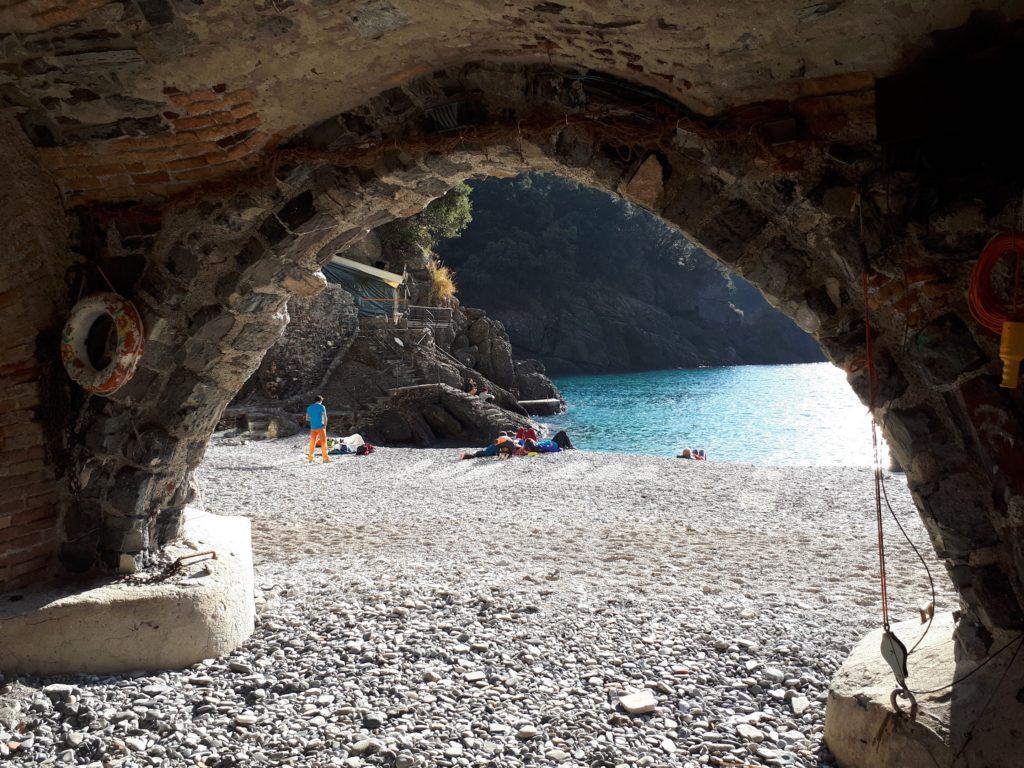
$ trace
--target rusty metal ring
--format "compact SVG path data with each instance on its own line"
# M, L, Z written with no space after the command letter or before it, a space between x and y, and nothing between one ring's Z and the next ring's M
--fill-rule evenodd
M893 710L899 715L908 716L911 722L916 721L918 713L918 703L912 692L908 689L904 688L898 688L893 690L890 699ZM898 698L909 699L910 703L909 713L904 712L900 707L898 703Z

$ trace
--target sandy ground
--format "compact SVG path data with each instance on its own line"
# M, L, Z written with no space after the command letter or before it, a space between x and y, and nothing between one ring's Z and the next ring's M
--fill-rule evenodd
M598 600L627 595L670 604L676 596L713 593L754 605L766 596L781 597L793 607L842 614L849 629L839 641L848 641L873 625L879 609L872 480L868 468L765 467L574 451L531 459L454 461L458 450L380 449L370 457L338 456L332 464L306 463L302 438L242 445L214 441L198 474L206 505L217 514L241 514L252 519L258 576L263 581L287 580L304 572L331 573L358 582L399 582L410 579L451 587L465 583L514 586L543 581L549 600ZM895 617L909 618L929 595L924 571L890 519L886 521ZM935 558L901 474L886 475L893 508L931 564L943 596L951 596L945 572Z
M581 452L523 459L455 461L457 450L382 449L369 457L339 456L330 464L306 463L302 437L269 443L214 442L199 473L207 505L215 512L252 518L258 577L281 621L270 626L289 635L297 625L313 632L334 603L352 626L366 626L365 637L402 637L403 626L379 622L396 605L426 612L431 628L409 658L399 649L384 662L400 680L415 674L410 661L446 648L446 633L500 644L475 661L496 672L486 710L512 726L537 724L550 697L572 712L544 732L545 744L528 753L461 731L454 755L442 750L451 733L417 745L384 740L382 750L408 764L469 765L828 765L831 757L821 742L828 679L855 641L878 623L879 607L871 472L865 468L765 467ZM893 616L911 618L929 598L928 581L916 557L887 519ZM901 475L890 475L887 484L896 514L933 567L942 611L956 604L944 570L935 558ZM616 695L646 688L659 693L656 714L622 724ZM364 707L382 709L396 702L376 689ZM456 696L446 717L458 719L473 711ZM516 686L528 689L512 696L504 675L510 658ZM736 732L741 723L756 725L766 737ZM451 658L446 673L461 673L467 662ZM359 672L357 686L376 683ZM410 718L438 717L436 708ZM488 611L509 623L487 622ZM348 757L351 766L373 757Z
M264 443L215 438L198 473L206 507L252 519L260 613L252 639L225 659L211 659L184 671L98 677L16 681L6 687L32 704L30 722L6 732L0 698L0 759L27 765L224 767L273 766L420 768L699 768L703 766L832 766L822 735L829 678L857 639L878 623L879 607L871 472L863 468L772 468L574 451L529 459L456 461L457 450L379 449L374 455L307 464L302 437ZM924 571L888 521L894 620L911 617L929 596ZM948 580L934 557L901 476L888 479L896 513L933 566L940 587L939 609L954 605ZM626 705L635 694L648 700L640 712Z

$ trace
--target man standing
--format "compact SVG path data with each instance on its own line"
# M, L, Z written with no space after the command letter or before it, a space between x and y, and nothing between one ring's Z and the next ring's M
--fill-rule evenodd
M324 463L329 463L326 431L327 413L322 396L317 396L314 403L309 405L306 410L306 418L310 426L310 437L308 455L308 462L314 461L315 446L319 445Z

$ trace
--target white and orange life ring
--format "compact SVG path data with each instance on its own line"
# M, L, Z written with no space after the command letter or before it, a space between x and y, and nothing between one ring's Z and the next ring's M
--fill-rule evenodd
M131 302L112 292L92 294L78 302L74 307L62 333L61 356L69 377L89 392L101 395L111 395L131 379L144 350L144 329L139 313ZM90 330L96 321L103 316L110 316L116 335L116 346L112 353L110 363L98 370L90 360L86 345Z

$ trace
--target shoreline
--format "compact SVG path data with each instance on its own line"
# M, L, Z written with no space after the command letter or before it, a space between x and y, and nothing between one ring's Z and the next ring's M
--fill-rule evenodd
M578 447L653 455L677 455L684 447L704 449L712 460L725 459L746 463L794 466L872 466L871 420L866 407L857 399L842 370L828 363L761 366L740 366L699 369L668 369L631 373L582 375L554 379L569 407L564 413L537 419L551 430L565 429ZM888 446L881 442L881 463L889 465Z
M703 464L741 468L773 468L797 470L836 469L865 470L870 471L874 468L868 464L780 464L709 459L702 461L689 460L664 454L628 453L620 451L589 448L574 448L567 453L589 454L626 459L663 459L686 464ZM467 445L457 442L445 440L428 446L402 445L393 445L375 446L377 450L442 451L452 451L456 452L476 450L484 446L474 445ZM887 477L902 477L904 473L891 470L883 466L883 471ZM536 457L515 457L509 461L561 455L568 451L562 451L556 454L546 454ZM251 443L263 442L242 438L215 436L216 440L227 440L244 439ZM329 435L334 438L341 437L340 433ZM484 461L487 459L476 459L472 461ZM285 440L294 438L280 438ZM303 435L303 440L308 439ZM343 456L337 458L347 458Z

